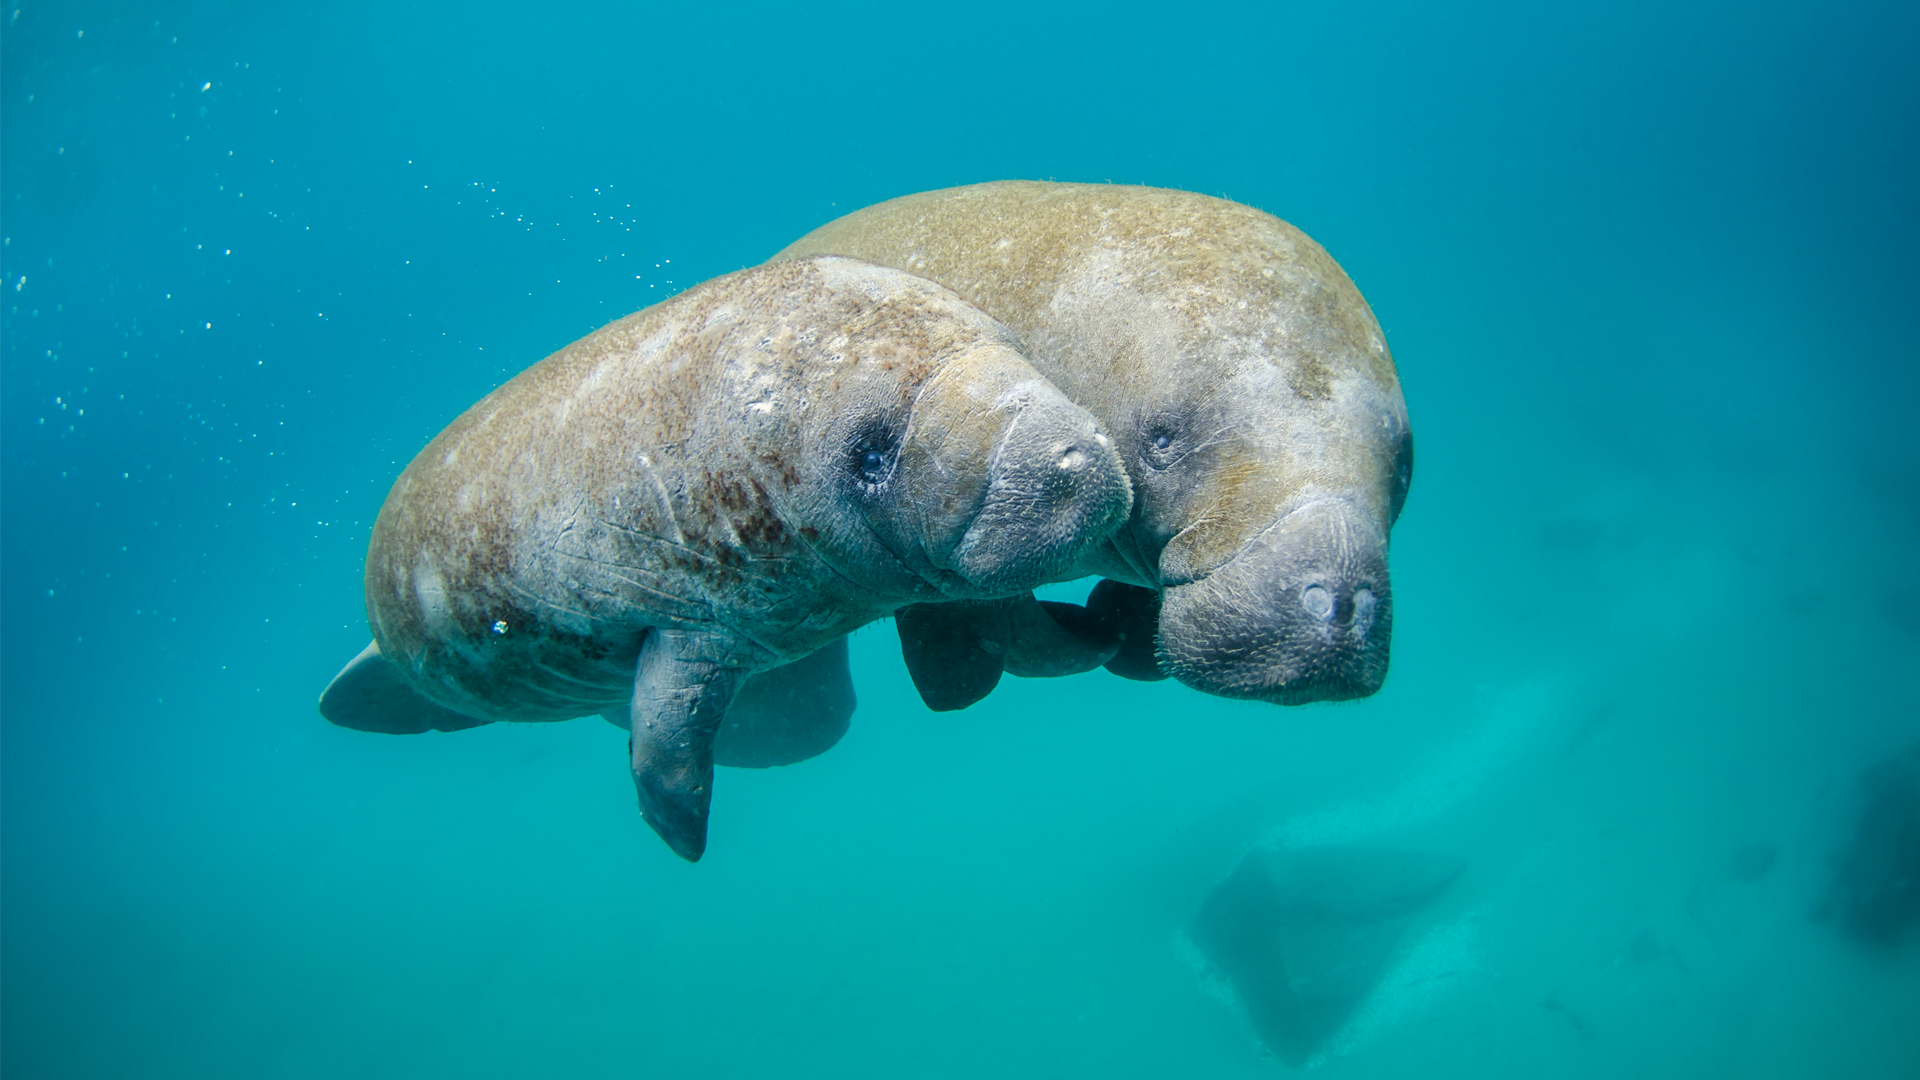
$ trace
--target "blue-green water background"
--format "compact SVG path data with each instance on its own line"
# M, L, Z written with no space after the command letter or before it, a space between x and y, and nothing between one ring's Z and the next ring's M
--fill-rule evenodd
M1920 952L1863 950L1808 915L1858 805L1858 768L1920 735L1920 465L1914 420L1920 188L1920 23L1910 3L1058 5L20 4L0 15L3 665L3 1070L11 1077L1272 1076L1277 1068L1199 977L1176 939L1207 890L1263 836L1413 846L1465 856L1470 868L1399 970L1319 1068L1322 1076L1912 1076L1920 1073ZM1419 437L1419 475L1394 538L1395 662L1385 690L1363 703L1284 710L1108 677L1017 681L963 714L929 714L912 693L889 623L854 638L860 710L839 749L791 769L722 774L707 860L683 865L639 821L619 731L597 721L397 738L332 729L314 713L316 691L367 639L359 577L370 521L397 470L448 420L511 373L608 320L767 255L839 213L913 191L1001 178L1111 179L1222 194L1283 216L1323 243L1361 286L1390 337ZM1764 840L1780 857L1758 882L1723 873L1731 853Z

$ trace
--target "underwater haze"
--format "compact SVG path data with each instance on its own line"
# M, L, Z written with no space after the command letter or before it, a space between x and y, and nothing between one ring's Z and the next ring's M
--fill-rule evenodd
M1920 739L1920 311L1920 8L1898 3L669 5L19 3L0 11L0 1059L6 1077L1273 1077L1912 1077L1920 1074L1920 930L1870 936L1832 913L1835 876L1857 867L1867 770ZM1393 541L1394 662L1383 690L1362 702L1283 708L1113 677L1015 680L965 712L930 713L912 689L890 621L852 637L858 711L838 748L793 767L720 771L707 858L684 864L641 821L621 731L597 719L396 737L333 728L316 713L318 691L369 639L361 584L370 526L391 482L432 435L510 375L608 321L769 255L837 215L905 193L1010 177L1143 184L1228 196L1293 222L1341 261L1386 329L1419 442L1418 469ZM1188 931L1246 852L1323 847L1416 852L1462 868L1400 938L1355 1011L1307 1055L1277 1056Z

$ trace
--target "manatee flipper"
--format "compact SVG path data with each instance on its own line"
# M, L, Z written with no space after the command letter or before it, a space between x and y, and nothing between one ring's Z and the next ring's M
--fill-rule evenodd
M1155 650L1155 640L1161 604L1161 594L1155 590L1104 578L1090 591L1085 609L1086 618L1120 640L1116 654L1103 665L1113 674L1136 681L1159 681L1170 677L1159 665Z
M846 637L842 637L798 661L749 676L733 699L714 744L714 763L725 767L762 768L796 763L830 750L847 731L857 703L850 672ZM599 714L610 724L630 731L631 704L624 704Z
M648 633L637 660L630 723L631 769L644 818L678 855L691 862L700 860L705 850L714 766L714 740L729 705L748 675L747 669L733 664L725 638L712 633L656 628Z
M1087 609L1073 604L1036 600L1030 595L1014 600L1010 612L1011 635L1004 661L1005 672L1022 677L1061 677L1090 671L1110 662L1124 641L1104 624L1087 617Z
M1153 590L1104 579L1091 592L1086 606L1036 600L1031 594L1010 599L908 605L895 617L908 670L926 705L937 712L963 709L990 694L1003 671L1024 677L1061 677L1103 667L1126 678L1152 682L1166 678L1154 657L1154 635L1160 596Z
M432 730L451 731L484 725L490 721L467 716L435 703L414 690L398 667L381 654L377 643L371 643L336 675L320 695L318 706L322 716L335 725L360 731L394 734L415 734Z
M792 764L831 750L846 732L857 703L849 666L847 638L841 637L802 659L748 678L732 701L714 744L714 764L730 767L762 768Z
M925 704L935 712L963 709L986 696L996 686L1004 667L1004 657L1011 638L1011 602L996 600L907 605L897 612L896 621L904 658L911 677Z
M1090 592L1085 606L1051 601L1015 600L1012 609L1012 640L1004 662L1005 671L1022 676L1056 677L1080 673L1101 666L1121 677L1141 681L1158 681L1169 677L1158 666L1153 647L1159 609L1159 594L1154 590L1103 578Z

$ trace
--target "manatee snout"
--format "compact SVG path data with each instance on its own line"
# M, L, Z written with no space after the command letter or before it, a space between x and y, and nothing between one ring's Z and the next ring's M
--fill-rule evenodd
M1100 431L1093 417L1042 383L1011 421L994 455L985 502L952 553L950 566L987 596L1026 589L1066 572L1085 551L1111 534L1130 514L1132 496L1126 475L1109 438Z
M1163 667L1184 683L1211 694L1289 705L1367 697L1379 690L1388 668L1392 611L1385 532L1354 502L1333 496L1313 502L1284 516L1226 563L1200 579L1165 589L1159 625L1159 651Z
M1010 349L987 349L976 352L925 389L915 407L915 429L906 457L922 480L915 497L933 563L949 575L942 590L953 599L990 598L1022 592L1066 573L1073 564L1125 522L1132 508L1132 490L1116 450L1091 413L1070 401ZM976 477L977 488L961 483L967 476Z

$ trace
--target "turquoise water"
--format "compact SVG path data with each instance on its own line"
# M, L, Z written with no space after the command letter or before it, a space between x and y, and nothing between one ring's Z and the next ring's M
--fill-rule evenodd
M1418 847L1466 863L1352 1023L1307 1068L1322 1077L1911 1076L1920 1071L1920 943L1870 948L1811 915L1860 810L1859 770L1920 737L1920 455L1914 439L1920 180L1920 19L1902 4L1488 5L581 7L18 3L0 13L0 814L0 1066L11 1077L1270 1076L1280 1071L1196 964L1182 930L1245 849L1265 841ZM860 707L846 741L814 762L719 777L711 851L697 867L674 858L637 816L621 732L597 720L392 738L330 728L313 709L318 690L367 640L359 576L371 519L396 472L437 429L511 373L608 320L767 255L838 214L896 195L1000 177L1143 183L1231 196L1303 227L1349 270L1388 331L1419 439L1419 472L1393 541L1396 647L1386 689L1364 702L1282 710L1106 676L1017 681L962 714L921 707L885 623L853 639ZM1761 875L1728 871L1756 843L1778 852Z

